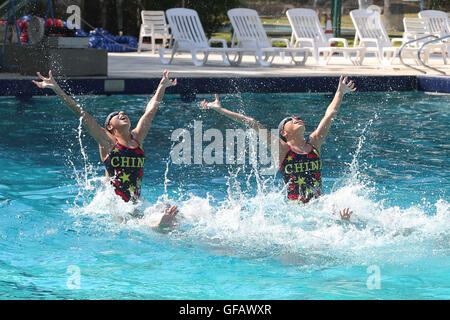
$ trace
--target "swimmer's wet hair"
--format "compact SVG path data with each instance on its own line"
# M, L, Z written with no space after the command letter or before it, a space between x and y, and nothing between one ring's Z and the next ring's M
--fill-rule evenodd
M278 127L279 135L280 139L281 139L285 142L287 142L287 140L281 133L284 129L285 124L290 121L293 120L293 117L286 117L280 122Z
M107 128L107 126L108 126L110 122L113 117L119 114L119 111L115 111L111 113L110 113L107 117L105 121L105 123L104 127Z

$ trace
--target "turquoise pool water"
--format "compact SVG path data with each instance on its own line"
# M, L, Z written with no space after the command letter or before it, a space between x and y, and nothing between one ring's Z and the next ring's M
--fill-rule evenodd
M240 128L236 124L210 111L201 111L196 103L184 103L175 96L167 95L144 144L147 157L142 191L144 219L119 223L109 212L125 213L131 208L118 200L103 183L104 168L100 162L96 143L79 124L79 120L55 97L35 98L25 101L9 98L0 99L2 115L0 140L0 298L27 299L450 299L449 190L449 165L450 96L414 93L357 93L347 96L322 150L325 197L306 205L286 203L280 177L261 176L253 165L176 165L170 161L171 133L179 127L192 131L194 120L201 121L204 128ZM316 126L332 97L328 94L242 94L223 96L223 105L254 117L270 128L275 128L281 119L293 113L303 117L309 132ZM126 110L135 125L145 106L147 96L113 96L109 97L80 97L79 102L101 122L108 113L116 109ZM160 216L159 210L168 201L177 204L181 210L177 228L165 235L145 226ZM332 208L350 206L354 212L354 224L342 223L332 214Z

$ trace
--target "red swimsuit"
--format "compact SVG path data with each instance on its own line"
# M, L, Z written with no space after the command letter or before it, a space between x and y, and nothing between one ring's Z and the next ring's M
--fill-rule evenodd
M104 162L106 169L117 194L121 196L123 200L127 202L131 200L135 201L139 197L141 188L145 158L145 154L141 145L136 148L129 148L116 141L115 145L108 155Z
M290 200L300 200L305 203L321 195L322 183L321 175L322 163L319 152L313 145L308 142L311 145L312 149L309 153L300 154L295 152L290 148L281 164L279 169L287 186L287 195Z

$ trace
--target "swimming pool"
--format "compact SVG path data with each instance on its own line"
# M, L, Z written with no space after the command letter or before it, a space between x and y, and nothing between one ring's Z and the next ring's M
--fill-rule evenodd
M280 179L262 175L249 163L242 165L176 165L171 160L170 151L176 143L170 140L171 133L180 127L193 132L194 121L201 121L204 128L240 128L238 125L212 112L201 111L197 103L185 103L175 96L167 95L144 144L147 157L142 193L145 218L122 224L112 218L109 212L125 212L130 209L123 203L115 201L110 189L102 185L104 170L98 155L97 146L70 111L56 97L34 98L26 101L9 98L0 98L3 116L0 132L0 163L3 173L0 182L0 298L28 299L450 299L449 192L449 123L450 96L407 92L403 93L357 93L346 96L328 137L322 148L324 197L306 205L287 204ZM293 113L303 117L308 133L317 124L332 98L331 94L246 94L224 95L222 105L256 118L270 128L276 128L279 120ZM134 124L142 113L148 97L123 95L106 97L79 96L80 103L100 121L113 109L125 109ZM181 210L178 227L168 234L155 232L144 224L159 218L158 210L168 201L177 204ZM330 213L333 207L350 206L354 212L355 224L342 223Z

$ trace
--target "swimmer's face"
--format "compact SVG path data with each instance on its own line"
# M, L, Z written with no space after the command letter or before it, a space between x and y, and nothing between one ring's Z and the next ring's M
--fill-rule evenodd
M304 122L298 117L292 117L292 120L288 121L284 126L284 135L285 137L289 137L294 135L303 134L305 133L305 129Z
M109 121L108 129L110 130L114 128L117 129L123 128L124 127L130 129L131 125L128 115L125 112L121 111L118 114L111 118L110 123Z

